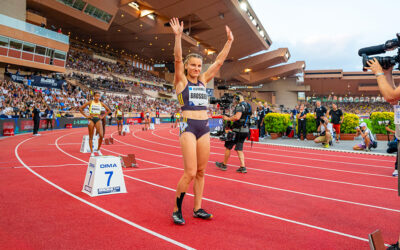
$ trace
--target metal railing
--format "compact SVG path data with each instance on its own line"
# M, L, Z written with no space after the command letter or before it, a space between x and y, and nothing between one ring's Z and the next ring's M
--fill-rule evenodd
M2 25L23 31L40 36L67 44L69 44L69 37L60 33L55 32L23 21L4 15L0 14L0 25Z

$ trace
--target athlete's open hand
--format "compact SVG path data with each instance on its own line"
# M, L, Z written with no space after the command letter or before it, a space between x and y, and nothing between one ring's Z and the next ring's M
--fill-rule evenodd
M230 28L226 25L226 27L225 25L226 29L228 41L233 42L234 38L233 34Z
M175 35L182 35L183 31L183 22L182 20L179 24L179 19L177 18L172 18L169 23L171 27L172 28Z

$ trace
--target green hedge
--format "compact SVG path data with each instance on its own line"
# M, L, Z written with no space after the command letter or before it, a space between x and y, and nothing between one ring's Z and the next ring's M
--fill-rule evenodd
M359 118L357 115L353 114L345 113L344 115L343 122L341 126L341 133L347 134L351 134L356 133L356 127L359 126Z
M388 126L393 130L395 130L394 119L394 113L392 112L373 112L370 117L371 125L371 127L373 134L386 134L386 132L385 128L386 124L379 124L379 121L390 121L392 125Z
M289 124L290 120L290 116L289 114L269 113L264 118L264 122L266 130L270 133L284 133L286 130Z
M268 132L277 133L281 133L285 132L287 127L290 123L290 114L268 113L264 119L264 123ZM371 114L370 119L371 125L369 126L374 134L385 134L386 132L384 124L379 125L379 121L391 121L391 125L389 127L394 130L395 129L394 122L394 112L375 112ZM355 127L359 126L360 121L358 116L354 114L345 113L341 127L341 133L350 134L356 133ZM315 133L317 130L314 114L309 113L306 117L306 129L307 133ZM296 131L298 131L298 120L296 126Z
M313 133L317 132L318 127L316 125L316 121L315 114L308 113L306 116L306 132L309 133Z

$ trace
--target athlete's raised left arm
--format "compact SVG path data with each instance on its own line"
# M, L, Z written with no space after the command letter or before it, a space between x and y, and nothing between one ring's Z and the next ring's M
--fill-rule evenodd
M234 40L234 36L233 36L232 32L228 26L224 26L226 27L227 37L227 41L224 46L222 50L218 55L215 62L203 73L203 76L204 84L206 84L215 77L215 76L218 72L220 68L223 64L228 55L231 48L231 46Z

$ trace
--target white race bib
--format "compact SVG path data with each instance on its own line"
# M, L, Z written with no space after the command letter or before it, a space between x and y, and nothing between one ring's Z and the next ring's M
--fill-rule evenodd
M396 124L400 124L400 105L396 105L392 106L394 107L394 123Z
M101 106L92 104L90 113L93 114L100 114L101 112Z
M189 106L208 106L208 96L205 87L197 86L190 86L188 87L189 91Z
M394 124L396 125L395 128L395 135L397 139L400 139L400 125L399 127L400 123L400 105L395 105L393 106L394 110Z

